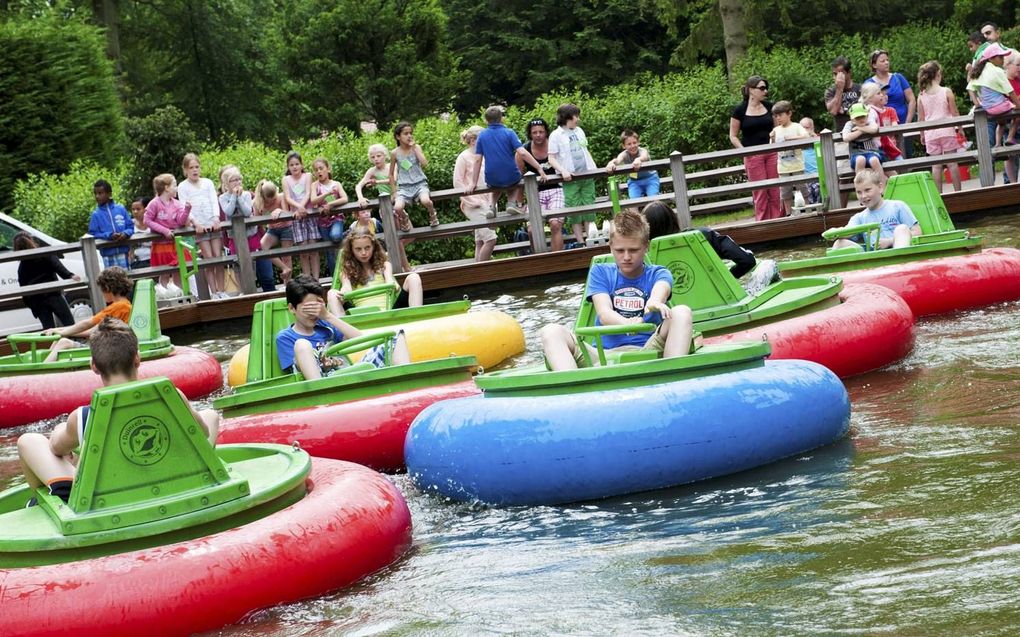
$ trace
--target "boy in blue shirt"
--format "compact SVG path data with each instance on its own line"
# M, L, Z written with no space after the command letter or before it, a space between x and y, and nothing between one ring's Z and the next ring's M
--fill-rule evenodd
M601 336L604 348L650 349L663 352L663 358L682 356L689 352L693 330L691 309L684 305L670 307L666 302L672 293L673 277L666 267L644 263L649 244L649 225L642 213L626 209L614 218L609 242L614 264L593 264L588 277L586 293L593 304L597 316L596 325L612 325L652 323L658 326L654 332ZM581 346L589 348L589 359L598 361L591 346L579 342L573 332L563 326L551 324L541 329L543 349L550 368L554 371L573 369L587 365Z
M322 286L312 277L303 275L288 281L286 288L287 307L294 315L295 321L291 326L280 331L276 337L277 353L280 366L285 373L299 371L306 380L317 379L343 366L343 359L321 356L328 347L344 340L361 336L362 332L329 312L326 305ZM396 365L411 362L403 330L393 338L392 362ZM385 365L385 343L373 348L366 353L362 360L380 368Z
M487 108L484 115L488 127L479 133L475 146L476 158L469 187L465 190L466 194L471 194L477 186L483 160L485 165L485 181L492 190L491 197L491 213L487 216L494 217L498 200L501 193L507 190L507 213L523 214L522 193L523 189L519 184L522 177L515 158L519 158L534 169L540 182L544 182L546 178L540 163L524 148L516 133L502 124L505 112L502 106L495 105Z
M845 227L850 227L873 223L881 223L878 249L909 247L913 236L920 236L922 232L918 222L908 206L904 202L896 200L883 200L882 176L869 168L858 173L854 181L858 201L865 206L864 210L852 216ZM834 243L833 248L848 247L856 244L852 240L846 239L839 239Z
M120 241L128 238L133 234L135 226L132 217L122 205L112 201L112 186L108 181L101 179L95 182L93 190L97 206L91 213L88 232L97 239ZM99 249L104 262L104 268L116 266L129 270L130 266L128 258L130 248L127 244Z

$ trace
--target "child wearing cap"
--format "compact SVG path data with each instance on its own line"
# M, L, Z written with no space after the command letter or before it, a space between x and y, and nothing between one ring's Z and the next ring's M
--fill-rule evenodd
M873 122L869 117L869 107L859 102L852 105L849 110L850 121L847 122L842 131L842 139L850 144L850 161L855 173L859 173L866 168L870 168L884 177L884 173L881 165L882 158L878 142L874 136L878 131L877 115Z
M976 96L978 105L990 115L996 115L1008 112L1015 106L1020 108L1020 102L1003 69L1006 50L996 43L992 42L984 49L976 63L972 66L969 76L970 82L966 88ZM997 122L989 118L988 125L989 137L993 146L999 141L996 135ZM1007 140L1010 144L1014 140Z
M770 142L778 143L809 138L808 132L798 123L792 121L792 106L790 102L785 100L780 100L774 104L771 110L775 126L770 135ZM777 171L780 176L792 176L804 174L805 168L805 163L802 149L797 148L778 151L778 167ZM810 195L806 184L799 184L795 186L783 185L780 189L780 194L786 216L791 215L794 199L794 187L800 192L806 202Z

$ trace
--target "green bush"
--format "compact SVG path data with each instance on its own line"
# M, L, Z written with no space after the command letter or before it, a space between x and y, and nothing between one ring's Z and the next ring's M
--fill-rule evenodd
M197 138L189 123L186 115L174 106L165 106L144 117L129 119L127 123L127 134L130 146L129 158L131 167L125 184L128 192L133 196L154 196L152 181L155 176L164 173L171 173L181 178L183 156L190 152L199 152Z
M45 13L31 18L9 17L0 23L0 116L0 207L9 207L16 180L39 171L63 172L78 158L110 164L124 141L120 106L111 65L105 57L105 39L99 30L74 19L59 18Z
M125 167L105 168L88 161L75 161L66 173L56 175L44 173L34 174L18 182L13 193L15 204L12 212L13 216L54 237L69 242L75 242L87 231L90 213L96 205L93 195L93 184L100 179L106 179L113 187L114 200L128 206L120 186L125 176Z

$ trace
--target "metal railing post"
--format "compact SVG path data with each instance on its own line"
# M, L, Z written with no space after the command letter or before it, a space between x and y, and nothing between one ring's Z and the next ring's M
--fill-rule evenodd
M980 186L985 187L994 185L995 177L994 159L991 154L993 140L989 137L987 112L980 108L974 110L974 122L976 146L978 153L979 175Z
M97 249L96 244L96 240L92 235L86 234L82 236L80 243L83 260L83 266L87 279L90 298L94 313L106 307L105 300L97 282L99 275L103 269Z
M524 192L527 200L528 218L531 230L530 237L532 252L536 254L548 252L544 229L545 225L540 203L537 174L529 171L524 177Z
M238 205L231 219L231 231L234 241L239 279L239 285L243 294L251 294L256 292L256 276L252 257L247 238L247 229L243 214L235 214L241 209Z
M400 255L397 251L403 249L397 234L396 221L391 198L390 195L380 193L379 198L379 210L381 221L383 225L384 236L388 251L392 255ZM403 272L400 258L391 258L390 260L394 274Z
M675 208L677 217L681 231L689 230L692 226L692 220L689 201L686 175L682 155L679 151L675 151L670 154L670 167L674 192Z
M828 210L836 210L842 206L838 168L833 132L823 131L820 135L821 160L828 200L827 206Z

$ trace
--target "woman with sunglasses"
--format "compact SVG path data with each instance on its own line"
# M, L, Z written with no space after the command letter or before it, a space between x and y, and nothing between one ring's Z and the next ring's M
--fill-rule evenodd
M768 144L770 140L769 136L773 128L773 119L771 113L772 103L766 99L768 94L768 83L761 77L756 75L750 77L742 88L743 101L734 108L730 121L729 137L734 148L741 148ZM778 178L777 156L775 152L744 156L744 164L749 182ZM778 218L784 216L778 188L774 187L752 191L756 220L764 220Z
M875 83L881 88L888 86L888 97L887 106L895 109L899 123L903 124L913 122L916 106L915 95L908 81L902 74L890 72L890 60L888 52L884 50L876 50L871 54L870 63L874 75L864 81L864 84ZM897 146L902 149L906 159L911 156L909 140L904 140L901 135L897 135Z

